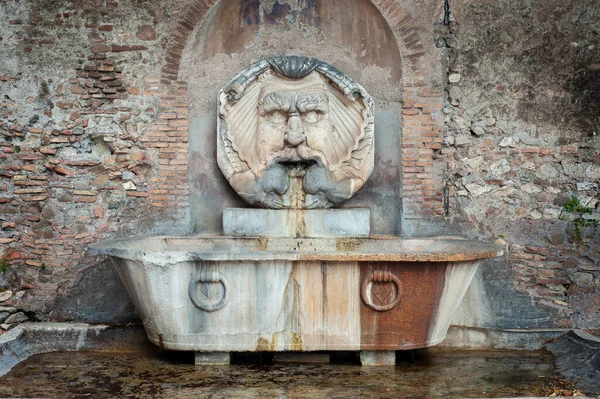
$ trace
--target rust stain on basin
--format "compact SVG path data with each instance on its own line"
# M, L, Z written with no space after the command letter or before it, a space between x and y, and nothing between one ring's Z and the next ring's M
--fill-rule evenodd
M378 311L369 306L363 301L361 305L361 348L367 350L386 349L390 350L411 349L429 346L430 327L436 313L444 286L446 263L422 263L418 264L406 262L366 262L361 264L361 282L377 271L386 271L397 277L401 284L400 292L394 292L394 284L390 282L380 283L373 283L371 290L376 291L373 295L381 306L392 301L397 294L400 298L399 303L390 310Z
M256 342L256 351L259 352L270 352L274 350L274 348L271 341L268 340L262 337L259 337Z
M356 251L357 247L358 249L362 243L362 240L357 238L338 238L340 239L336 239L336 250L341 252L348 251Z

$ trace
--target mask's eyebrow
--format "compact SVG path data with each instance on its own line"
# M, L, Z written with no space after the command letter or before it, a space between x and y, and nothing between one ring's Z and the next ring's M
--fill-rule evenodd
M325 94L315 93L309 94L298 94L296 101L296 106L299 112L302 113L313 111L328 112L328 98Z
M277 110L284 111L288 111L290 108L290 101L289 97L277 92L270 92L264 96L261 102L263 107L263 111L267 113Z

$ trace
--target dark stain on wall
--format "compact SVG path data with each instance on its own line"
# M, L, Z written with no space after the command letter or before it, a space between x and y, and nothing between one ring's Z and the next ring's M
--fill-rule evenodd
M600 34L595 28L600 17L599 1L576 0L569 2L520 2L500 1L492 3L471 0L460 20L461 53L459 60L465 76L478 89L479 103L491 94L510 93L511 102L494 104L495 109L500 110L503 118L523 121L545 127L541 130L551 130L560 125L568 125L561 128L564 134L574 139L597 127L600 104Z
M580 116L577 121L583 129L600 133L600 63L595 63L576 71L575 76L568 84L568 88L573 95L572 100L573 105L577 112Z
M268 1L252 0L243 0L241 7L241 13L242 19L247 26L257 26L262 24L277 25L286 23L295 24L299 22L310 26L314 26L318 17L315 13L317 0L297 0L294 6L285 1L275 0ZM261 6L263 10L264 20L261 19Z
M240 8L242 19L246 25L250 26L255 25L260 25L260 15L259 11L260 5L260 0L244 0Z

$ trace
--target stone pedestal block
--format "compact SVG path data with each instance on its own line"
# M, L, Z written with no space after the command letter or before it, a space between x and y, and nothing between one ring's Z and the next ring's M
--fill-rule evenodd
M195 365L230 365L230 352L195 352Z
M366 208L342 209L292 210L254 209L238 208L226 208L223 213L223 221L224 235L236 237L245 236L290 237L368 237L370 232L370 210Z
M380 351L377 350L373 351L360 351L360 361L363 366L376 366L395 365L395 361L396 357L395 351Z

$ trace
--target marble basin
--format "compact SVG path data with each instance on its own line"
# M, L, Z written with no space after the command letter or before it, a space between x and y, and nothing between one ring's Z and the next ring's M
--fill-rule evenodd
M164 349L203 352L258 351L310 351L333 350L388 351L428 347L440 343L444 338L454 313L481 260L502 255L502 248L496 245L449 236L426 238L375 237L367 238L253 238L214 236L186 236L125 239L101 242L90 246L92 254L110 256L143 321L149 340Z

